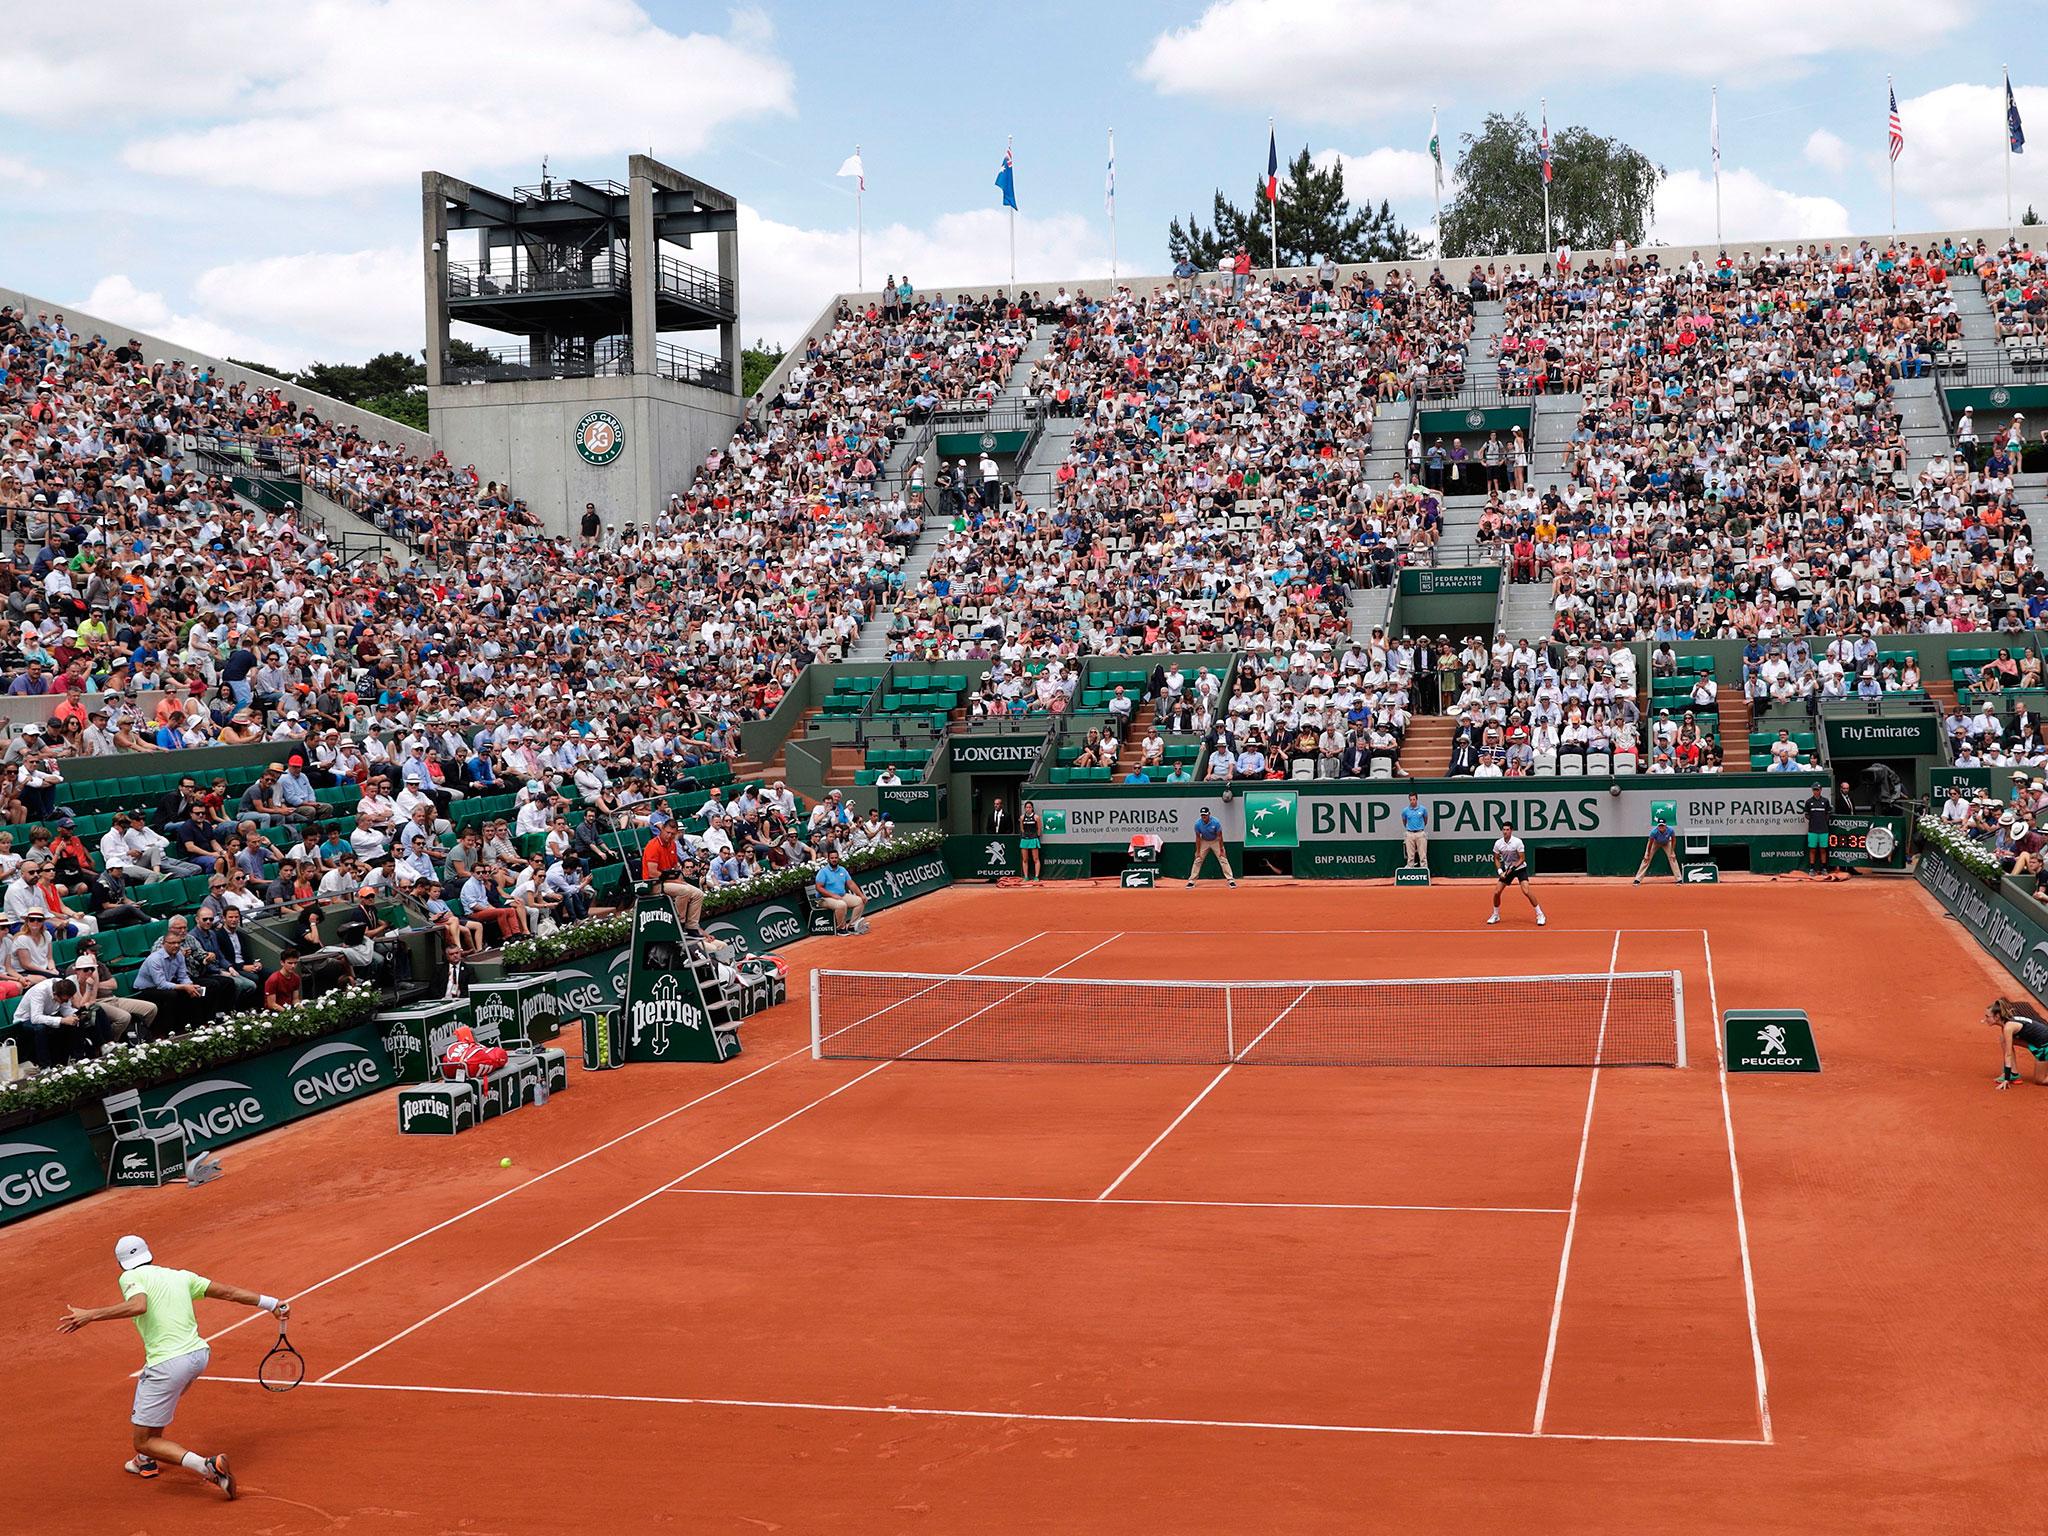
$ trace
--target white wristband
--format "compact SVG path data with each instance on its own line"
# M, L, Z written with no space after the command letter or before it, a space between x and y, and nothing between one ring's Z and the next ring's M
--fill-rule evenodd
M280 1304L280 1299L266 1295L261 1295L258 1299L258 1307L267 1312L274 1313Z

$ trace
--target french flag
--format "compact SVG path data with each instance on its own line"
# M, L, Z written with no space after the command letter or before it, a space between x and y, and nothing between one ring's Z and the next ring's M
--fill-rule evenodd
M1277 142L1274 130L1269 125L1269 149L1266 173L1266 193L1269 203L1277 203L1278 197L1277 170L1278 172Z

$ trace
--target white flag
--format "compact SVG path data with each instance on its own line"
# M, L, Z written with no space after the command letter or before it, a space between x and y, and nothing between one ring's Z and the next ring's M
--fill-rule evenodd
M1712 164L1718 174L1721 159L1718 130L1718 106L1717 93L1711 98L1710 111L1710 135Z
M1115 211L1115 159L1113 130L1110 130L1108 142L1109 146L1105 180L1105 202L1106 210L1113 218Z
M848 157L835 174L839 177L851 176L857 178L859 190L864 193L865 183L864 167L861 155L857 152Z

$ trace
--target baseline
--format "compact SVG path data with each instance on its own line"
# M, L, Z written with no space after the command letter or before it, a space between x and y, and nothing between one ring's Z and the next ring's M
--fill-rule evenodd
M629 1394L583 1393L410 1384L331 1381L324 1379L303 1384L312 1388L559 1402L614 1402L623 1404L969 1420L1035 1422L1364 1436L1384 1436L1500 1440L1536 1440L1751 1447L1768 1445L1769 1441L1732 1437L1560 1433L1539 1435L1531 1431L1431 1428L1358 1424L961 1409L893 1405ZM255 1377L206 1376L199 1380L218 1385L261 1386Z

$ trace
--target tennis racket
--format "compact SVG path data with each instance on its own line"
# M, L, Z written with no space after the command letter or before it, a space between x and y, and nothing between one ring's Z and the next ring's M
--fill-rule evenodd
M274 1392L288 1392L301 1383L305 1372L305 1364L302 1356L289 1341L285 1324L280 1320L277 1341L260 1363L257 1372L258 1380L265 1389Z

